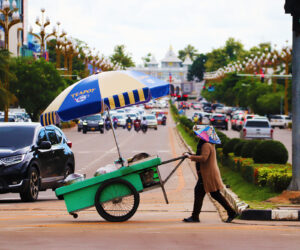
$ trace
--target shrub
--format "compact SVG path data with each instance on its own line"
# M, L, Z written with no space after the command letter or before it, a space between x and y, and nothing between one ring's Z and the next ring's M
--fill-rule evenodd
M287 162L288 158L288 152L284 145L281 142L277 141L263 141L263 142L259 144L254 148L253 157L255 163L271 163L284 164Z
M235 156L241 156L241 152L243 147L246 142L245 140L239 140L241 141L235 144L233 150L235 151L233 151Z
M286 169L282 169L280 170L274 170L269 173L267 177L267 185L271 187L275 192L280 192L286 189L291 181L292 177L292 173L288 172L287 171Z
M225 144L229 141L229 139L226 134L225 134L222 132L218 130L216 130L216 132L221 141L221 144L217 144L216 147L217 148L223 148Z
M249 140L251 141L246 141L246 143L244 143L241 151L241 157L246 158L253 158L253 152L255 147L260 143L262 142L258 140Z
M179 121L183 126L184 127L192 130L194 125L192 121L190 120L185 116L180 116L179 119Z
M225 144L223 148L223 152L226 156L227 155L230 153L234 152L234 146L241 141L239 138L234 138L232 139L231 139L227 142Z

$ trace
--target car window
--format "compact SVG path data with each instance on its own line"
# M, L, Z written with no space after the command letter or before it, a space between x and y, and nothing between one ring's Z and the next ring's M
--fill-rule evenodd
M269 123L266 121L254 121L252 120L251 122L251 120L247 122L246 127L262 127L269 128Z
M277 115L273 115L272 117L271 115L271 119L282 119L282 117Z
M52 145L58 144L59 143L58 139L54 130L48 130L46 131L50 142L51 142Z
M45 129L43 128L42 128L39 133L38 136L37 141L37 145L38 145L42 144L40 143L44 141L48 141L48 140Z
M57 129L55 130L58 141L60 144L62 141L63 137L62 133L58 130Z

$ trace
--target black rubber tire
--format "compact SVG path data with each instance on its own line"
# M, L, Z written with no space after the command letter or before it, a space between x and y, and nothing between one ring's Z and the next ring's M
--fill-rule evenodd
M72 168L68 165L69 166L66 166L64 173L64 179L69 175L73 173L74 172ZM57 195L58 200L63 200L64 199L63 195L59 195L58 197Z
M38 198L40 183L39 173L35 167L31 166L29 169L28 174L28 179L29 179L28 183L25 188L23 192L20 192L20 196L21 200L25 202L29 202L36 201Z
M100 128L99 130L102 135L104 133L104 129Z
M87 131L84 127L83 129L83 134L86 134L87 132Z
M157 130L159 128L155 127L154 130Z
M78 129L78 132L81 132L81 128L78 127L77 131Z
M102 184L98 189L95 196L95 206L100 216L106 220L112 222L121 222L126 221L132 217L135 213L136 212L139 205L140 199L139 193L138 193L133 185L129 182L125 180L121 179L112 179ZM132 208L124 215L119 216L115 216L111 214L108 213L99 201L102 193L108 187L116 184L120 185L121 184L129 188L134 198L134 203Z

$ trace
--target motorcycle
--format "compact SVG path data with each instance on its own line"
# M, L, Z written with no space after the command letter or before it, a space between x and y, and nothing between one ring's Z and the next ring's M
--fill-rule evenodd
M162 125L166 126L164 125L166 125L166 120L168 119L164 116L163 115L162 121Z
M113 124L114 129L117 129L118 125L118 121L116 119L115 121L114 119Z
M105 126L106 130L112 129L111 128L111 122L109 121L105 121Z
M149 127L145 124L144 124L141 126L141 130L144 132L142 133L146 133L148 128Z
M129 132L132 128L132 122L128 122L127 124L127 128Z
M141 128L140 122L134 122L134 128L136 132L139 132Z

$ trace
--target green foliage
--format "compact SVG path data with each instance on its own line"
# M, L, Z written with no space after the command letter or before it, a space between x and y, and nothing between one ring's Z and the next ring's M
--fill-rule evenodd
M284 145L281 142L277 141L269 140L271 141L264 141L256 146L253 153L253 158L255 163L273 163L284 164L287 162L288 158L288 152Z
M195 60L191 66L190 66L187 77L189 81L193 81L195 77L196 78L200 81L204 80L203 79L204 74L205 70L205 63L207 59L206 55L202 54L200 54Z
M262 114L277 114L280 109L281 102L281 98L283 98L284 94L285 93L279 92L275 93L269 93L262 95L257 98L257 104L259 108L257 111L257 113Z
M233 153L234 151L234 146L241 141L239 138L235 138L231 139L224 145L223 152L226 155L230 154L228 153Z
M262 142L259 140L248 140L250 141L246 141L243 145L241 152L241 157L248 158L253 158L253 152L255 147L260 143Z
M110 58L111 62L115 65L117 65L121 67L122 69L126 69L126 68L135 66L134 61L133 63L132 57L128 54L126 54L125 49L125 45L116 45L114 49L114 53Z
M11 91L15 94L19 101L19 105L24 108L31 116L32 120L36 121L41 113L62 90L66 88L66 84L52 63L47 62L42 58L38 60L34 60L33 58L17 58L12 62L11 69L18 77L17 79L11 82L10 87Z
M225 144L229 141L229 139L226 134L225 134L222 132L218 130L216 130L216 132L221 141L221 144L217 144L216 147L217 148L223 148Z
M241 156L241 152L244 145L245 143L246 145L246 141L244 140L239 140L241 141L235 144L233 150L235 151L233 151L235 156Z
M178 56L183 62L188 54L190 58L192 60L193 60L198 56L197 49L195 49L195 47L189 44L189 45L186 46L183 50L179 50L178 52Z
M292 177L292 174L289 168L285 167L281 168L279 168L261 167L263 168L259 168L258 173L258 178L257 176L258 181L258 185L263 186L268 186L272 188L272 190L277 191L275 192L280 192L286 189L291 181Z
M193 129L194 123L185 116L180 116L179 118L179 122L185 127L191 130Z
M151 60L152 54L150 53L149 52L146 56L142 57L142 60L144 64L144 68L145 67L147 66L147 62L148 64Z

